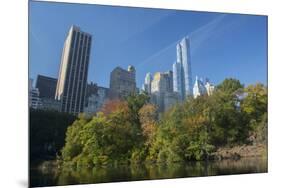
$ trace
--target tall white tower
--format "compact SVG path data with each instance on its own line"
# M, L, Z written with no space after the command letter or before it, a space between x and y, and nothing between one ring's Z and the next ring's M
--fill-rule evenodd
M152 79L152 74L149 72L148 72L145 77L144 88L144 89L149 95L151 92L151 84L153 77Z
M184 99L189 96L193 96L192 87L191 61L190 54L190 44L189 39L188 37L184 37L177 45L177 62L173 64L174 78L173 77L174 81L173 80L174 86L174 91L179 93L183 100Z
M71 27L65 41L61 59L60 70L57 83L55 98L61 101L61 111L70 113L78 115L77 114L83 111L87 84L88 70L91 46L92 39L91 35L85 32L81 31L79 27L75 26L71 26Z

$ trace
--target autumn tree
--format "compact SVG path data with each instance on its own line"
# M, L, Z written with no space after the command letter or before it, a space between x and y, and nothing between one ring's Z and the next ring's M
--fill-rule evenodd
M140 118L142 133L146 140L145 143L146 145L150 145L155 137L157 128L157 115L158 117L157 111L157 107L154 105L150 104L146 104L140 109L138 113Z
M238 80L230 78L225 80L217 86L214 92L211 96L204 95L196 98L189 98L182 103L173 106L159 117L156 106L149 103L149 98L146 93L140 94L134 94L129 96L123 100L111 100L106 102L100 111L91 120L87 119L82 115L67 129L65 145L62 150L62 158L63 164L69 164L76 167L102 165L106 165L116 163L128 163L155 162L164 163L183 162L193 160L202 160L207 159L216 148L227 146L233 146L243 144L249 144L249 136L253 136L256 142L265 143L267 139L267 88L261 84L251 85L245 88Z
M241 105L242 110L251 118L257 121L259 121L262 119L262 115L266 112L267 112L267 102L268 98L267 93L267 88L263 85L259 83L255 85L250 85L244 89L245 95L245 97Z
M109 100L105 102L105 103L102 107L100 111L101 112L105 115L107 116L108 115L116 111L121 110L126 110L124 109L128 110L128 105L126 101L122 101L118 99L112 99L114 100Z
M267 89L263 84L257 83L257 84L246 87L244 91L245 95L243 100L241 104L241 108L244 113L247 117L250 125L251 131L249 136L251 141L256 142L266 142L267 138L267 102L268 98Z
M129 120L130 122L133 130L132 130L135 137L135 141L136 147L141 147L144 141L144 139L142 133L141 124L139 116L139 111L147 102L148 104L149 99L148 95L144 93L140 93L142 94L133 94L129 95L126 99L126 103L127 101L129 112L128 110ZM137 146L138 145L140 146Z

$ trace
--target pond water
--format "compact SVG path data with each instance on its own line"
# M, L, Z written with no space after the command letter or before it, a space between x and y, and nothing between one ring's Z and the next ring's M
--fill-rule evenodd
M191 177L205 176L224 175L237 174L258 173L267 173L267 159L255 158L243 158L239 160L227 160L219 161L197 162L179 163L165 164L157 164L149 165L145 164L141 165L133 165L125 166L123 165L111 167L96 167L91 169L75 170L66 170L62 172L55 168L47 169L43 171L36 168L30 168L30 185L33 187L62 185L85 184L127 181L146 180Z

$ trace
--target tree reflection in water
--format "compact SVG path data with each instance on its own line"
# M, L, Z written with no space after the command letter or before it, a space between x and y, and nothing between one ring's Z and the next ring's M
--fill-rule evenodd
M267 172L267 159L255 158L243 158L237 161L231 160L195 162L182 163L160 164L153 164L133 165L125 166L126 165L117 166L119 165L102 167L97 167L90 169L85 168L80 170L66 169L58 170L60 169L39 170L35 169L31 169L31 186L47 186L62 185L85 184L95 183L116 182L125 181L148 180L156 179L177 178L205 176L221 175L255 173L263 173Z

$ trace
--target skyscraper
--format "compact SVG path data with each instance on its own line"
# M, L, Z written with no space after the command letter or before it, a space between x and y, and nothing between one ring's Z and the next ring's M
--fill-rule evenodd
M55 94L57 82L57 79L41 75L38 75L37 78L36 84L36 88L38 88L39 92L40 104L38 108L38 109L45 110L53 110L60 111L60 101L56 100L55 99Z
M184 100L185 96L185 92L184 81L183 71L182 64L179 62L175 62L173 65L173 90L178 93L180 99L183 100Z
M173 100L173 99L178 96L174 94L173 91L173 75L172 71L162 73L160 72L155 73L153 80L151 84L151 93L152 103L156 104L158 106L158 110L161 112L165 111L166 109L176 102L176 100Z
M154 76L153 80L151 84L151 92L153 93L158 92L162 93L169 92L173 92L173 88L172 83L173 75L172 71L167 71L169 72L156 72Z
M135 93L137 92L136 83L136 71L134 67L132 66L128 66L128 70L122 69L121 67L117 67L111 72L110 77L110 89L114 96L114 98L123 98L133 93Z
M41 102L39 96L40 92L39 94L39 90L38 88L34 88L33 85L33 79L29 79L29 107L35 109L36 109L40 108L41 104Z
M57 100L61 100L61 111L70 113L77 114L83 111L87 82L88 70L92 38L91 34L81 31L79 27L75 26L71 26L71 27L65 41L63 50L61 60L59 75L56 89L56 93L55 97Z
M103 105L109 98L109 88L107 88L101 87L96 84L93 84L91 81L91 83L87 85L87 92L85 102L84 113L87 115L91 116L95 113L99 111Z
M39 89L40 93L39 96L40 98L44 98L55 99L55 94L57 82L57 79L41 75L38 75L37 78L36 85L35 87Z
M186 98L188 96L192 96L192 79L191 68L190 49L190 44L189 39L188 37L184 37L177 45L177 60L173 65L173 70L174 74L173 78L174 86L174 91L179 93L179 95L182 99L182 100Z
M152 77L151 73L147 73L145 77L145 80L143 88L145 92L146 91L149 95L151 92L151 83L153 78Z

